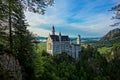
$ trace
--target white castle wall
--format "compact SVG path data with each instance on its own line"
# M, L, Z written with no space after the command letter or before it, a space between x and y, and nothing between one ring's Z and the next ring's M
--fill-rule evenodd
M51 54L52 55L60 54L64 52L73 57L74 58L79 58L79 54L81 51L80 45L70 44L70 41L50 41L52 42L47 42L47 47L49 43L50 45L51 43L51 50L47 49L47 52Z
M61 33L59 35L55 35L55 30L53 25L52 34L53 35L49 35L47 41L47 52L51 54L52 55L60 54L64 52L73 57L73 58L77 58L75 59L79 58L80 52L81 52L80 41L80 35L78 35L77 42L77 44L70 44L70 43L69 39L65 39L64 41L61 41L61 36L62 38ZM51 36L53 36L53 41L51 37ZM57 40L56 38L57 36ZM59 36L59 40L58 38ZM67 38L69 38L68 36Z

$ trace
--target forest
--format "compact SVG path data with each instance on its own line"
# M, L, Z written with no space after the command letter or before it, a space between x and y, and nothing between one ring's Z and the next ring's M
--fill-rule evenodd
M88 44L87 47L82 46L82 54L79 59L75 59L65 53L60 54L53 56L49 54L44 50L40 51L43 47L36 46L39 44L36 40L35 35L28 30L27 27L29 27L29 24L26 19L24 13L24 11L29 11L38 14L42 15L45 14L46 8L47 7L54 5L54 1L52 0L0 0L0 80L120 80L120 75L119 77L120 71L120 42L115 43L113 42L109 47L105 45L104 46L98 45L96 44L101 44L100 42L95 44ZM120 15L117 13L120 13L120 4L117 5L111 8L111 11L113 11L117 12L113 18L115 19L119 19ZM119 23L117 22L110 26L114 26L119 25ZM105 52L105 47L107 47L107 49ZM115 35L115 37L117 36L118 37L120 35Z

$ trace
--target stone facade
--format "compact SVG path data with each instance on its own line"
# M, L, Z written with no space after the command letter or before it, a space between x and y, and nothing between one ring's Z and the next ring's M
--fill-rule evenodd
M49 34L47 41L47 52L51 54L51 55L60 54L65 52L66 53L74 58L76 58L76 59L80 57L81 52L80 41L80 35L78 35L77 42L77 44L75 44L71 43L69 36L61 35L61 33L58 35L55 34L55 29L53 25L52 31L52 35Z

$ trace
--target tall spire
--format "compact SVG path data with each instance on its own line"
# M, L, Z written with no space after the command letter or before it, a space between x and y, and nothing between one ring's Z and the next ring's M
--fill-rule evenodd
M81 44L80 34L79 36L78 34L77 40L77 44Z
M59 41L61 41L61 32L59 32Z
M59 32L59 39L60 45L59 43L60 49L60 53L62 53L61 48L62 47L61 44L61 32Z
M55 29L53 24L52 29L52 35L55 35Z

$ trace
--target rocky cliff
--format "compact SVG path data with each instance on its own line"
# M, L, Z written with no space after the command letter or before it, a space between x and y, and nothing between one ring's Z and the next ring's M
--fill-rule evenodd
M114 29L110 31L104 36L100 39L98 44L102 46L106 45L110 46L114 44L115 43L116 43L120 42L120 29L119 28L115 28L117 29Z
M104 41L111 40L116 37L120 37L120 29L119 28L115 28L117 29L114 29L110 31L104 36L101 38L101 41Z
M4 67L4 68L10 72L10 75L14 77L15 79L16 80L22 80L21 66L19 64L18 58L17 60L12 54L4 53L5 54L1 54L0 57L0 65Z

